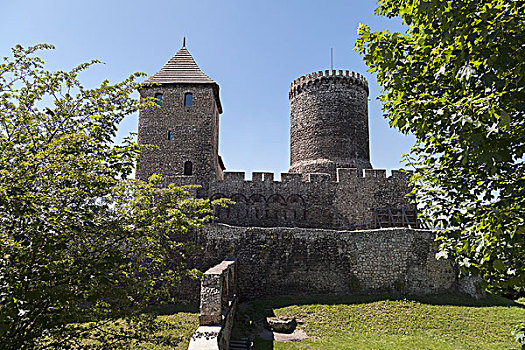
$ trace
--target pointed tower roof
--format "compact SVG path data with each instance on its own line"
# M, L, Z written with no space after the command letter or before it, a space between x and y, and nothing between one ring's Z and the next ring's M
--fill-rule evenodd
M185 46L185 37L184 39L183 46L161 69L161 70L146 80L145 83L168 84L178 83L201 84L211 84L219 113L223 113L219 95L219 85L200 70L194 59Z
M215 83L212 79L202 72L185 46L183 46L162 68L161 70L151 77L146 80L146 83Z

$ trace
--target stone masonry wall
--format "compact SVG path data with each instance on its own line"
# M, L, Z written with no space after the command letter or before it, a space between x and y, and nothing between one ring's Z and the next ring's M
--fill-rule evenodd
M199 327L192 337L188 349L191 350L215 349L220 350L225 350L229 349L229 344L237 303L237 297L236 293L237 285L237 272L235 260L225 260L205 272L204 277L201 283L200 296L200 304Z
M193 240L205 248L193 257L193 265L203 271L226 258L234 256L238 264L238 290L240 299L253 299L270 296L296 294L322 294L381 293L426 294L457 291L456 273L450 260L435 260L437 248L432 231L403 228L359 231L341 231L317 229L290 228L235 227L222 224L212 224L206 226ZM193 299L199 295L198 281L186 281L181 290L181 298Z
M163 93L162 107L141 110L139 114L138 143L142 145L153 145L157 147L144 151L140 156L136 177L146 181L153 173L161 174L166 177L183 175L185 162L192 162L192 173L195 177L196 182L205 186L209 180L221 177L221 171L218 161L218 133L219 113L216 97L218 87L214 84L163 84L159 86L146 87L140 90L141 98L149 97L153 98L157 93ZM184 106L184 97L186 93L193 93L193 106Z
M393 170L391 176L387 178L385 170L367 169L363 172L359 172L355 169L338 169L338 181L330 181L329 174L309 174L309 181L303 181L301 174L282 173L280 181L274 181L274 173L252 173L252 180L246 180L244 172L224 172L224 180L211 181L208 188L202 195L214 199L223 197L232 199L236 203L226 208L217 208L215 214L218 218L217 222L240 226L283 227L300 227L342 229L348 230L374 228L374 208L395 208L414 209L405 196L409 191L405 173ZM178 185L189 184L196 180L191 177L168 177L166 182L173 182Z
M290 172L306 174L313 173L329 173L334 181L337 168L357 168L361 170L371 168L369 149L368 120L368 85L366 79L359 74L347 71L326 70L306 75L294 80L291 85L289 94L290 102Z

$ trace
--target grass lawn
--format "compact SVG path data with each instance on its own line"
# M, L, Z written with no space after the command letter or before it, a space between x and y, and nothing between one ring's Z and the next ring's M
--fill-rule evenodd
M238 336L255 336L255 349L261 349L495 349L519 349L519 345L510 334L518 322L525 322L525 300L514 302L507 299L491 295L481 302L457 295L442 295L434 297L398 299L393 297L361 296L335 297L317 296L268 299L245 304L238 313L234 333ZM261 339L257 335L266 316L281 316L279 315L294 316L303 322L298 327L306 331L310 338L299 342L279 342Z
M162 331L157 334L158 335L164 336L171 340L171 344L165 346L155 345L144 343L135 344L133 348L136 349L167 350L171 350L175 349L180 350L186 350L188 347L190 339L200 324L198 318L199 314L198 311L186 312L179 311L169 315L161 315L156 318L159 320L164 321L165 326Z
M154 307L150 311L157 315L154 320L158 328L155 332L148 333L153 339L162 340L160 345L145 341L131 340L116 347L119 348L145 350L171 350L175 349L180 350L187 350L191 337L199 326L198 315L199 317L198 305L187 304L173 305L165 305ZM110 322L109 323L101 322L97 325L105 332L122 334L122 330L129 330L130 326L125 322L121 320L116 323ZM80 344L94 346L109 345L106 343L102 343L91 335L97 331L93 331L80 339ZM84 323L88 328L92 325L89 323ZM70 348L75 349L74 345Z

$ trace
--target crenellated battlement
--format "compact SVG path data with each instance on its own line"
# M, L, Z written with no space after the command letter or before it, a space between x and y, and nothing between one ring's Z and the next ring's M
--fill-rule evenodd
M296 79L291 83L289 91L289 98L291 99L309 87L314 87L314 86L329 82L363 87L368 94L369 90L367 81L365 77L358 73L347 70L326 70L324 71L319 71L304 75Z
M217 180L220 182L244 182L287 183L315 183L331 181L331 174L319 173L311 173L304 180L303 174L291 173L280 173L280 180L276 180L275 174L271 172L252 172L251 180L247 179L245 172L224 171L223 180ZM337 168L337 177L333 183L342 183L352 181L359 179L396 179L405 180L412 172L403 169L397 170L391 170L390 176L387 176L387 170L383 169L364 169L360 171L356 168Z
M388 208L395 212L413 211L405 196L409 191L407 180L408 172L401 170L392 170L390 176L385 169L365 169L361 171L355 168L337 168L336 179L332 179L329 173L310 173L306 175L299 173L280 173L280 181L272 172L253 172L251 178L247 180L245 172L224 172L222 180L214 180L209 184L208 195L209 199L230 198L236 203L228 208L216 208L216 214L219 222L240 226L293 227L305 227L343 229L368 228L377 227L377 214Z

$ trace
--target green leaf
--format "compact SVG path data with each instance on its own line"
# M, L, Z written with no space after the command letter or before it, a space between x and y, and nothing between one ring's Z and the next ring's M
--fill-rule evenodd
M421 209L421 218L435 227L445 229L439 235L441 247L454 257L463 270L481 274L486 285L493 291L512 295L520 290L525 290L525 280L514 276L511 271L525 271L525 236L517 233L524 226L525 200L525 170L523 141L525 133L525 120L522 116L525 84L525 52L522 48L525 37L525 1L471 0L459 2L381 0L377 13L388 18L399 17L406 25L404 33L378 32L367 29L371 35L357 41L356 46L370 70L377 72L377 78L382 90L378 99L383 103L383 116L389 120L391 126L414 134L416 142L406 159L408 164L415 169L417 176L412 177L412 198Z
M500 117L499 126L502 127L506 127L510 124L511 120L511 118L509 114L503 110L500 113Z
M493 261L493 265L495 269L499 271L503 271L505 268L503 261L497 259Z

